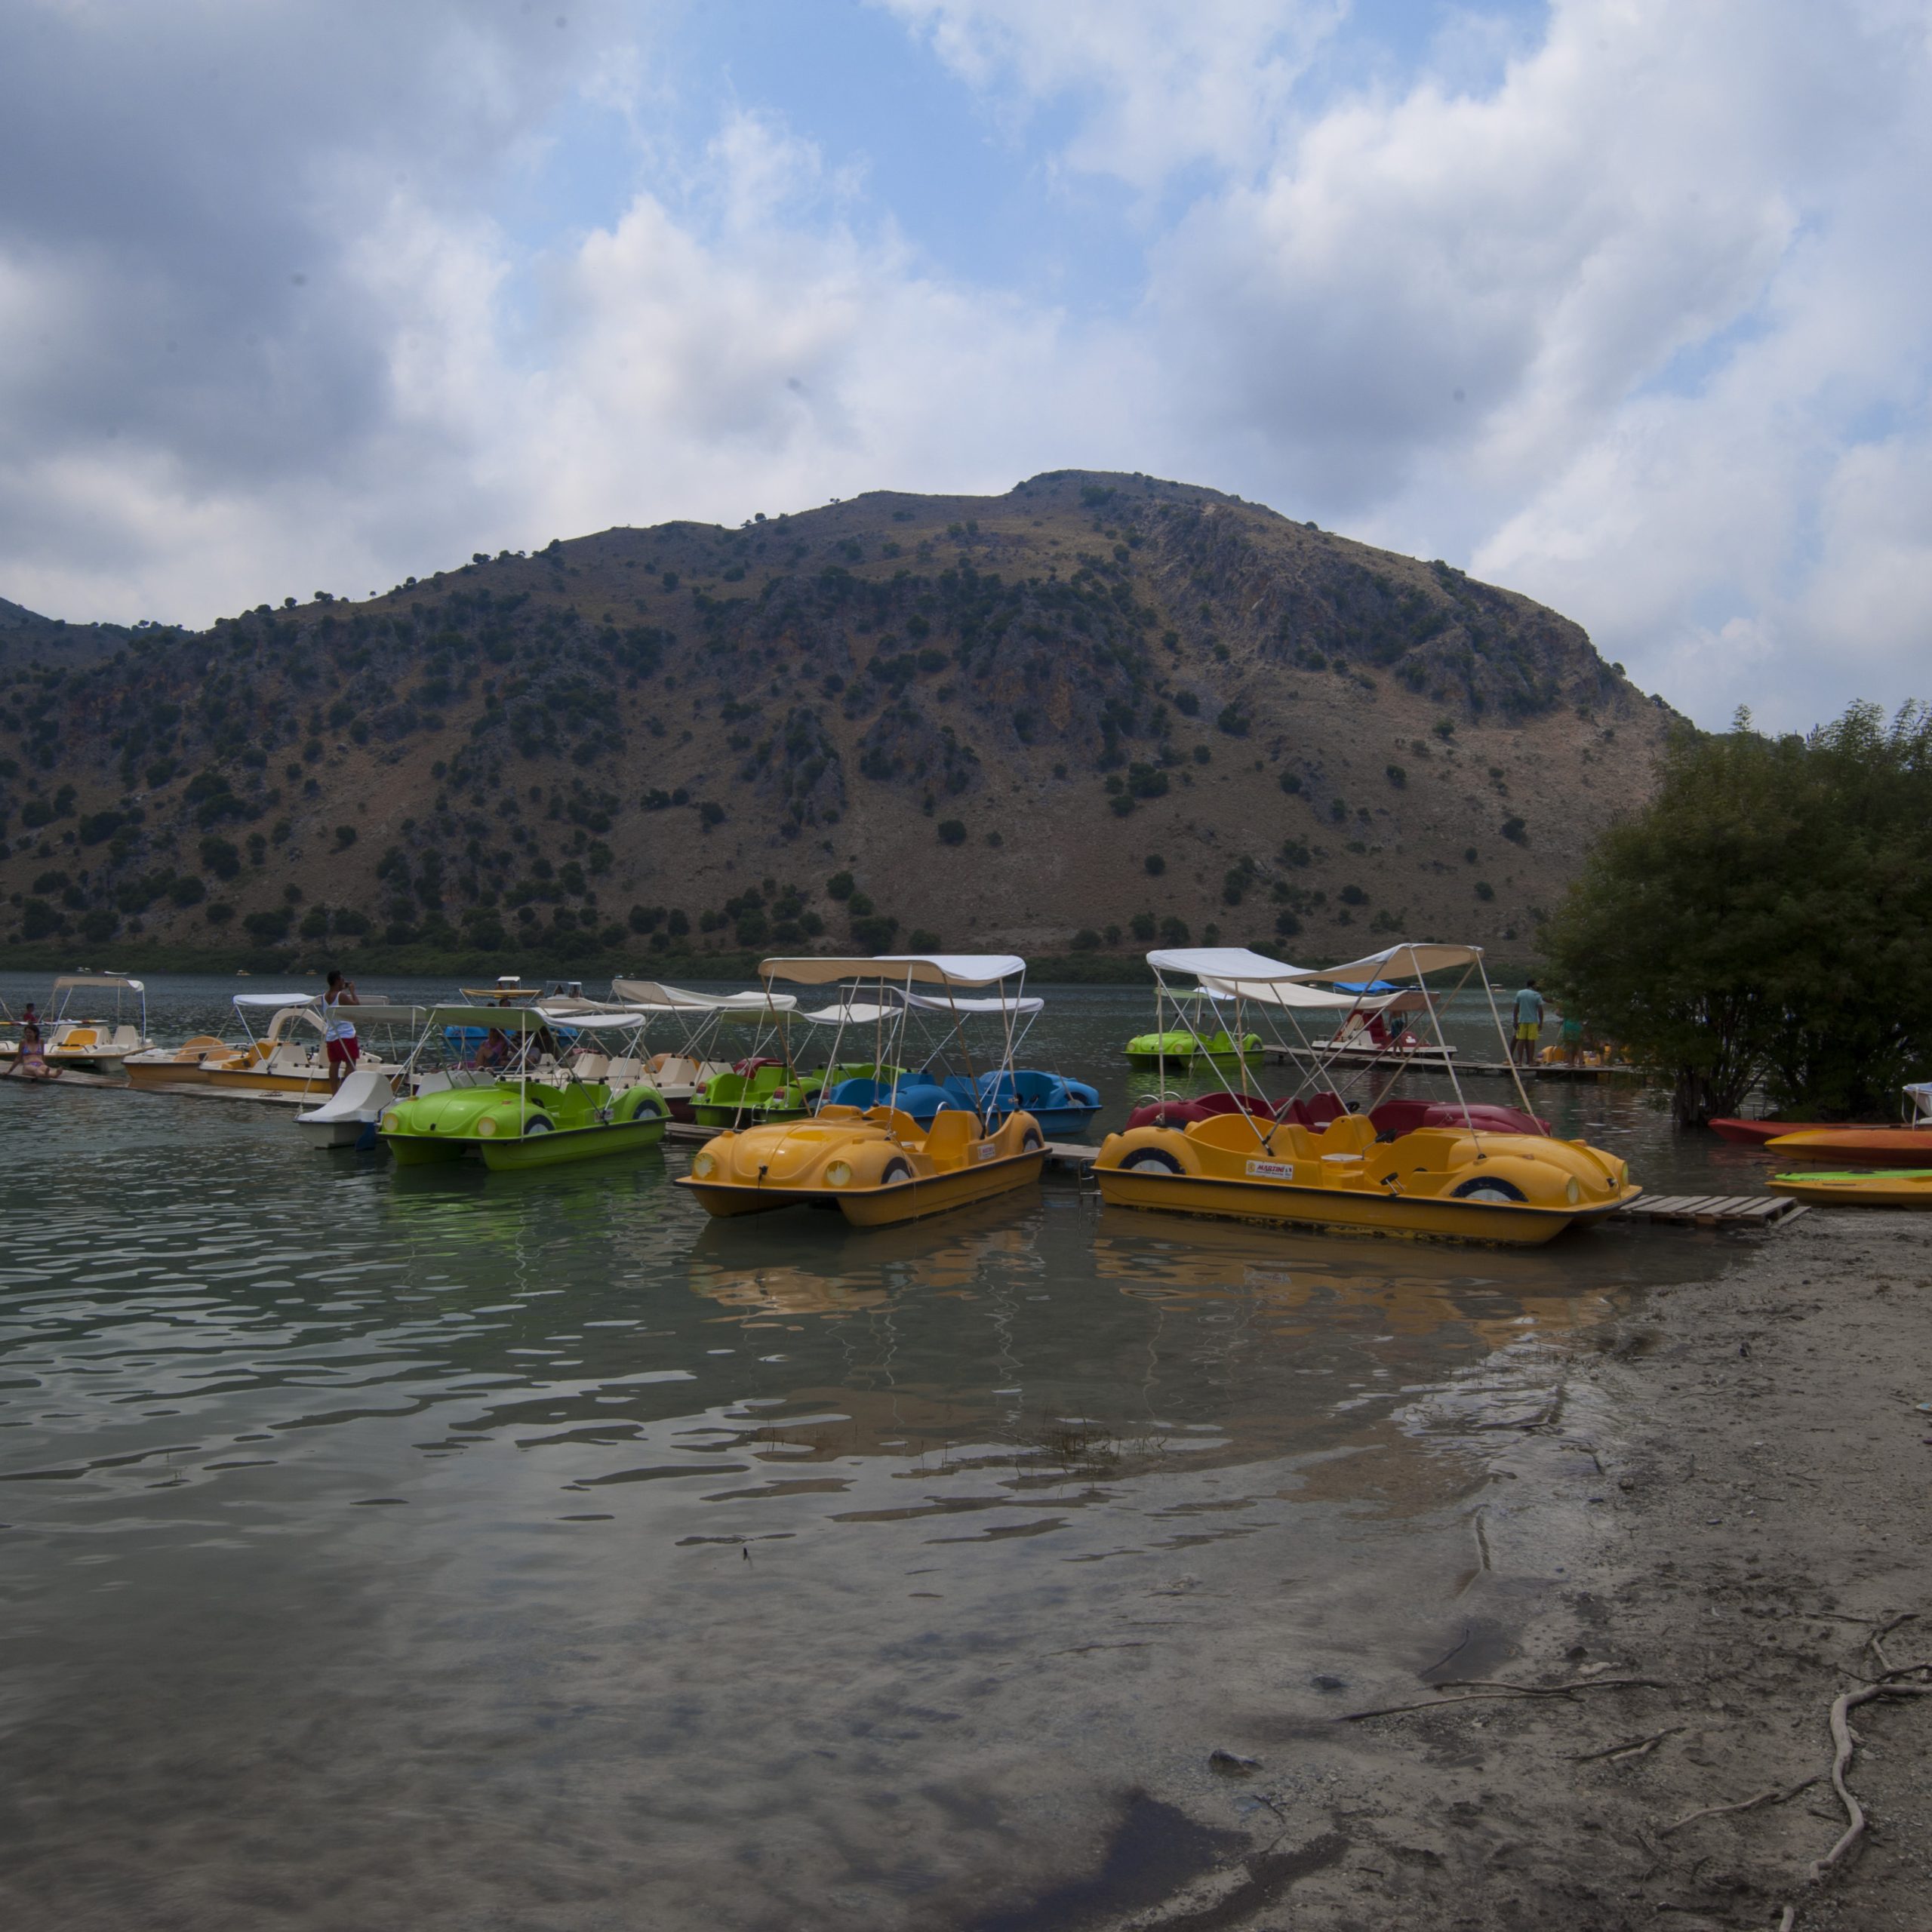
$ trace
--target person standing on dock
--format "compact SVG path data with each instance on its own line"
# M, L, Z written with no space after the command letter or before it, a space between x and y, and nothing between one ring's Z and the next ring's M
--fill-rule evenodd
M1512 1057L1518 1066L1530 1066L1535 1063L1545 1003L1534 980L1531 979L1514 997L1515 1033Z
M325 1045L331 1091L337 1090L348 1072L355 1068L360 1052L354 1023L340 1016L340 1007L360 1004L353 982L346 980L339 968L330 970L323 1004L325 1014Z
M1578 1064L1581 1054L1584 1030L1583 1020L1567 1013L1560 1015L1559 1041L1563 1064L1573 1066Z

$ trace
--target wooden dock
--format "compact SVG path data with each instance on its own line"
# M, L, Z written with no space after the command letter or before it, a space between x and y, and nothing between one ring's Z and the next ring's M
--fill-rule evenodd
M1618 1078L1648 1079L1649 1069L1620 1064L1589 1066L1558 1063L1514 1068L1511 1063L1474 1060L1426 1049L1409 1052L1380 1052L1363 1050L1345 1050L1328 1054L1305 1048L1265 1047L1258 1057L1267 1063L1325 1066L1342 1070L1369 1069L1381 1072L1417 1071L1506 1078L1515 1073L1526 1081L1596 1081Z
M1810 1204L1780 1195L1715 1196L1655 1196L1642 1194L1618 1211L1622 1214L1656 1223L1694 1226L1768 1229L1784 1226L1809 1211Z
M38 1087L45 1089L79 1089L104 1090L138 1095L160 1094L223 1101L307 1107L318 1106L331 1097L331 1088L320 1082L312 1093L283 1093L234 1090L187 1082L135 1084L121 1077L65 1067L57 1078L39 1082L13 1075L7 1076L20 1087Z

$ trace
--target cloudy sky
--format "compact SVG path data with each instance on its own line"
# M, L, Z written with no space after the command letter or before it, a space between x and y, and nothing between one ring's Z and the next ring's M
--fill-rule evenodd
M1574 615L1643 683L1712 724L1749 702L1763 721L1802 727L1858 697L1932 696L1932 9L1917 0L0 0L0 594L57 616L201 621L285 594L361 594L488 550L679 515L734 522L878 487L995 492L1047 467L1124 468L1212 485L1375 543L1456 561Z

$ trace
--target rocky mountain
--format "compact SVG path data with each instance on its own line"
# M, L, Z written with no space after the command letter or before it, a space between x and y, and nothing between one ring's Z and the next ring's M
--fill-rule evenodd
M125 955L280 951L291 963L408 947L586 970L721 949L1004 945L1032 955L1133 954L1158 940L1251 943L1294 957L1342 957L1400 934L1471 938L1520 958L1598 829L1647 794L1652 755L1672 720L1558 614L1450 568L1374 549L1214 491L1134 475L1062 471L988 499L880 493L731 529L681 521L473 559L359 605L324 596L246 611L205 632L17 623L0 662L0 937Z
M38 661L70 666L91 665L109 657L126 645L136 633L123 626L101 624L69 625L62 620L50 619L0 597L0 675Z

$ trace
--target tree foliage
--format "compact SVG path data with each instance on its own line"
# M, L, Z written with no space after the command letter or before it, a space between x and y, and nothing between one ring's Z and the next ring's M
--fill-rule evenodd
M1760 1079L1780 1109L1823 1119L1894 1113L1900 1086L1932 1070L1932 707L1909 703L1888 723L1877 707L1861 703L1807 737L1760 735L1743 712L1728 734L1680 736L1664 756L1660 789L1646 810L1604 834L1544 937L1558 995L1643 1060L1671 1070L1675 1119L1687 1126L1734 1112Z

